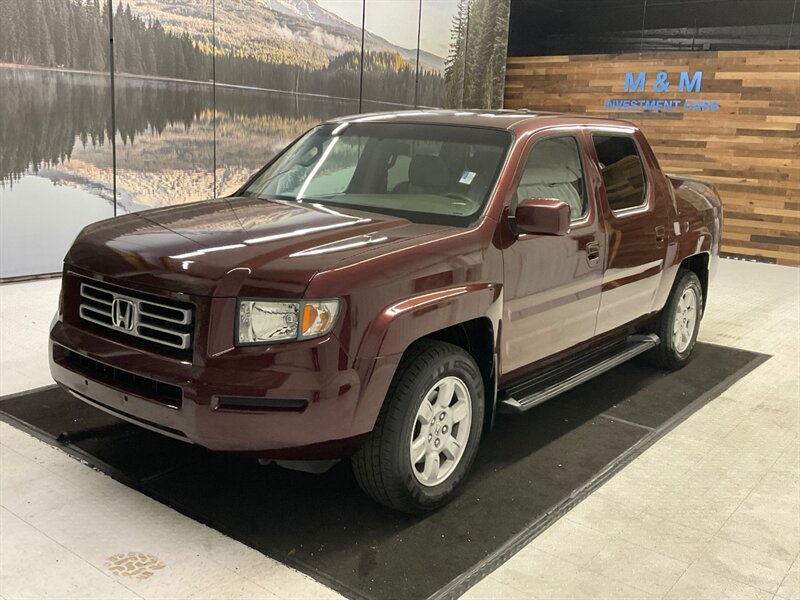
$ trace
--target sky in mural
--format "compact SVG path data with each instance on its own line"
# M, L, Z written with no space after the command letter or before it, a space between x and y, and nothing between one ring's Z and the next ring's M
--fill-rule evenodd
M417 44L417 30L419 15L418 11L401 11L393 10L392 6L396 4L395 0L367 0L367 11L378 13L382 18L370 18L370 28L371 32L384 38L393 43L406 48L415 48ZM424 0L423 33L420 43L422 49L443 58L447 56L450 40L451 21L457 9L458 0ZM360 27L362 18L361 5L349 1L337 0L318 0L319 5L355 25Z

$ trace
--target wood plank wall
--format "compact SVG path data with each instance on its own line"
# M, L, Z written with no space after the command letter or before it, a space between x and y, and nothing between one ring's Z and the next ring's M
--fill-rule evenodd
M735 51L575 56L511 57L507 61L505 107L539 109L628 119L638 124L650 140L665 172L700 178L715 183L723 201L725 212L722 252L732 255L781 264L800 265L800 50L777 51ZM603 107L606 99L666 99L719 100L719 111L612 112ZM680 71L703 71L701 93L678 92ZM647 83L644 92L624 93L625 73L646 71ZM659 70L669 73L670 92L655 93L652 87Z

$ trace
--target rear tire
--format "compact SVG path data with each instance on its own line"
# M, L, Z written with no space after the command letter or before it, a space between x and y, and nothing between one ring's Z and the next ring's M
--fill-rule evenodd
M389 507L412 514L434 510L444 505L458 493L476 455L484 419L484 386L480 371L472 356L458 346L434 340L422 340L409 348L400 363L374 428L364 445L350 461L359 485L373 499Z
M689 362L697 339L704 303L702 287L696 274L688 270L680 270L665 307L659 315L654 328L660 339L660 344L647 354L654 365L667 370L678 370Z

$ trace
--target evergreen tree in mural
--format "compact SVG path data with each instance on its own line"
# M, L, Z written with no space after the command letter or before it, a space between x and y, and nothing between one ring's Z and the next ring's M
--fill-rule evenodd
M31 0L24 2L17 0L0 0L0 61L21 64L93 70L107 69L107 53L105 49L108 37L99 0L92 0L77 2L70 0Z
M469 0L459 0L458 8L451 25L451 32L450 51L445 60L446 106L454 108L463 106L463 97L466 53Z
M508 31L508 17L510 9L510 0L460 0L457 12L452 22L450 50L445 62L446 97L448 107L495 108L502 106Z

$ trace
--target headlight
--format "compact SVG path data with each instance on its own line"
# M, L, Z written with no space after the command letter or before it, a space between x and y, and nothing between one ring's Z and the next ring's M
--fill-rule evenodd
M339 308L339 300L288 302L268 301L243 299L239 301L237 342L243 344L264 343L313 338L328 333L334 324Z

